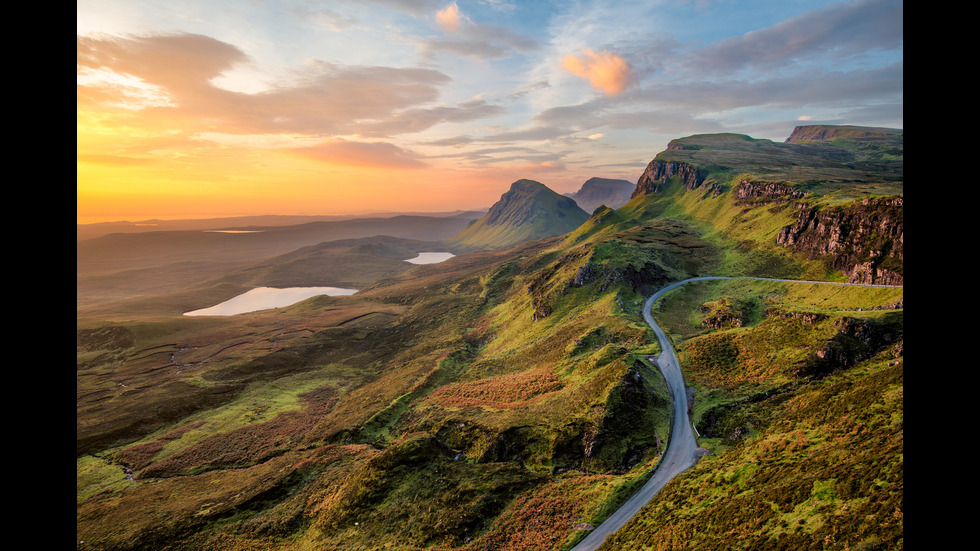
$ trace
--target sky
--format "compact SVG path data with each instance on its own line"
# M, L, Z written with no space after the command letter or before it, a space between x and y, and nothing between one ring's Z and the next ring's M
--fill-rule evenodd
M77 146L76 217L78 223L275 214L318 215L387 211L438 212L489 208L519 178L535 179L560 193L573 193L591 176L636 181L647 164L675 138L706 133L731 132L782 142L797 125L828 123L903 128L903 4L901 0L455 0L77 0Z

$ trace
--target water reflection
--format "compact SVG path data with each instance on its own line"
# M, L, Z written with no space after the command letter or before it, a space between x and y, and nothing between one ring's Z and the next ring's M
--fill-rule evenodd
M184 313L188 316L226 316L292 305L308 298L320 295L339 296L352 295L358 290L332 287L305 287L279 288L259 287L214 306Z
M445 252L422 252L416 257L405 261L415 264L428 264L442 262L456 256L451 253Z

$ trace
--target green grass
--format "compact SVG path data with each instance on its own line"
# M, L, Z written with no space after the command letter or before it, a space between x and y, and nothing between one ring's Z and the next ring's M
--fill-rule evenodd
M328 549L565 550L585 534L571 528L582 521L597 524L647 479L669 431L669 395L664 380L645 357L660 351L653 333L643 322L638 307L650 292L669 282L709 274L840 279L820 262L799 259L774 244L775 233L794 218L788 206L735 205L729 192L736 178L809 179L798 186L822 192L825 205L893 189L894 182L845 185L846 179L866 170L813 161L827 144L792 147L729 133L679 140L695 148L663 154L700 164L726 192L716 196L668 181L658 195L637 198L616 211L603 211L566 236L383 276L357 297L311 299L291 308L219 319L191 319L165 313L233 289L224 284L80 311L78 326L79 440L88 444L77 460L78 534L94 545L197 549ZM688 384L695 388L692 417L711 455L673 482L614 541L621 548L837 548L902 544L902 291L728 279L687 285L663 297L653 312L678 350ZM283 269L244 273L294 277L309 273L298 255ZM138 465L136 481L125 481L121 463ZM877 161L893 162L898 154L883 152ZM792 169L786 162L807 159L811 164Z

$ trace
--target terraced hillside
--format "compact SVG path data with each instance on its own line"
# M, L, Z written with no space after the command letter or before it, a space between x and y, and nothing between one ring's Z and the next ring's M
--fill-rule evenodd
M901 148L849 135L806 144L772 142L727 134L683 138L655 158L630 201L619 209L601 208L568 233L379 275L352 297L315 297L294 306L228 317L193 318L171 313L208 306L222 277L176 283L165 292L80 309L77 324L77 536L79 549L568 550L647 480L669 441L670 394L651 359L660 350L640 312L644 298L668 283L702 275L746 275L832 281L902 278ZM709 455L667 487L608 543L606 548L902 548L902 290L734 280L685 286L666 295L653 309L678 351L693 400L692 420ZM824 234L802 223L803 212L819 219L844 208L832 248ZM864 221L859 206L884 199L898 205L887 220ZM303 259L324 263L322 257L291 256L289 274L303 274ZM235 272L267 277L275 267L260 261L265 268ZM781 238L787 227L797 229L793 243Z

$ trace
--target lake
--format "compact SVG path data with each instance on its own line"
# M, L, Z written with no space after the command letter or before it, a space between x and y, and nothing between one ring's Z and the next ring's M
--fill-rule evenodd
M415 264L429 264L442 262L456 256L451 253L445 252L422 252L416 257L405 261Z
M288 306L318 295L343 296L355 294L358 290L332 287L302 287L280 288L258 287L212 307L186 312L184 316L226 316ZM442 262L454 256L451 252L422 252L416 257L405 261L415 264L429 264Z
M318 295L341 296L352 295L358 290L332 287L303 287L281 288L259 287L214 306L184 313L185 316L226 316L288 306Z

